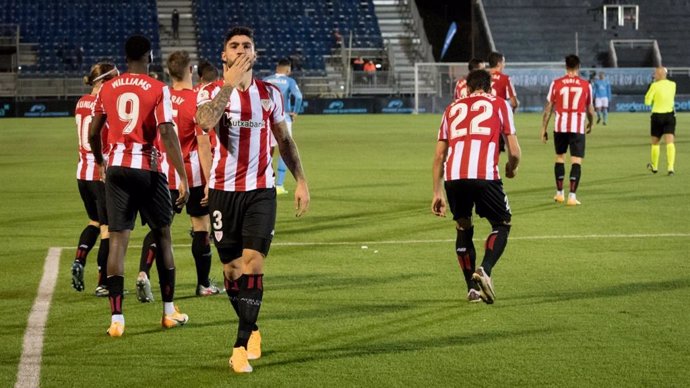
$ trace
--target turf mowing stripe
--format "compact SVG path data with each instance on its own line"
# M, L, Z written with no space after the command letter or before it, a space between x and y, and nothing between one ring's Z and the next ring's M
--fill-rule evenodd
M682 238L686 238L690 237L690 233L662 233L658 234L604 234L598 235L594 234L584 235L553 235L531 236L523 236L509 237L509 241L559 240L564 239L602 239L606 238L611 239L660 238L670 238L675 237ZM456 239L430 239L426 240L393 240L371 241L330 242L277 242L270 244L273 246L347 246L351 245L355 246L360 245L379 244L383 245L390 244L416 244L439 243L454 242ZM190 244L173 244L174 247L183 248L192 246ZM60 247L60 249L70 249L74 247Z
M50 247L45 260L42 277L38 288L38 292L30 313L26 330L23 341L23 346L17 376L15 388L35 388L40 386L40 373L42 358L43 341L46 323L54 290L56 283L58 272L59 260L62 248L56 247Z

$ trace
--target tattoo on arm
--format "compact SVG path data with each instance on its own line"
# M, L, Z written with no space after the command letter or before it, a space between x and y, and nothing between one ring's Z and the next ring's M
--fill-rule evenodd
M199 106L196 115L196 120L199 126L206 132L217 124L221 117L228 102L233 89L232 87L226 85L221 88L220 91L212 101L203 105Z
M283 122L275 125L274 136L276 137L279 147L280 154L283 160L295 179L298 180L306 180L297 146L287 130L287 125Z

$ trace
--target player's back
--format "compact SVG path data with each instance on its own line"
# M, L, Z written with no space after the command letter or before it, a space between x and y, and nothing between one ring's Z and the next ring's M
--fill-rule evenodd
M110 162L111 165L150 170L157 170L157 153L154 147L154 143L158 135L157 126L166 122L172 122L172 108L170 102L170 92L168 86L161 82L143 74L125 73L106 82L102 87L98 96L94 112L106 114L109 128L108 143L112 146Z
M496 96L507 100L512 97L516 97L516 93L513 85L511 81L509 76L501 72L495 71L491 71L491 82L492 94Z
M561 132L584 133L585 129L585 120L587 111L592 102L592 91L590 83L586 80L577 76L566 75L557 79L552 82L547 97L548 101L552 103L556 113L555 128L555 132Z
M467 85L466 78L462 77L464 78L459 79L456 84L454 94L454 99L458 99L467 97L468 94L467 89Z
M99 180L100 176L99 169L96 167L95 160L88 138L90 124L93 118L92 114L96 99L96 96L88 94L81 97L77 103L75 109L75 119L77 128L77 132L79 144L78 148L79 154L79 158L77 170L77 179L86 180ZM106 154L108 149L107 144L107 126L104 126L101 135L103 154Z
M499 155L499 140L502 135L515 134L512 111L507 101L487 93L475 93L467 97L456 100L448 106L445 112L439 133L439 140L447 140L449 144L449 150L446 162L446 180L465 179L481 179L492 180L499 179L497 164Z

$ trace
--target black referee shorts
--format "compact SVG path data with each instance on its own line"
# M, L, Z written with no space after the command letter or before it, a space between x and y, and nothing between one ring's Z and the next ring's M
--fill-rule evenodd
M676 120L674 112L668 113L651 113L651 136L658 138L661 138L665 134L671 134L675 135Z
M476 212L480 217L485 218L491 221L509 223L511 220L511 213L507 196L503 189L501 180L462 179L444 182L449 206L455 220L462 218L470 219L472 215L472 210L476 205Z
M558 155L565 154L570 148L570 154L571 156L584 158L585 154L585 141L586 137L584 134L574 133L570 133L554 132L554 143L555 153Z
M114 166L108 168L106 174L106 185L107 211L110 231L133 230L137 212L141 213L143 224L148 224L151 228L155 229L170 225L172 221L172 210L170 193L168 189L167 179L164 174L152 171Z
M267 257L274 232L276 217L276 192L274 187L269 189L260 189L244 192L234 192L209 189L209 209L214 241L217 248L222 248L232 252L232 257L221 257L221 261L226 263L240 256L243 249L250 249L255 250Z
M102 225L108 225L106 202L105 185L101 180L96 181L78 180L78 187L81 198L90 220L95 221Z

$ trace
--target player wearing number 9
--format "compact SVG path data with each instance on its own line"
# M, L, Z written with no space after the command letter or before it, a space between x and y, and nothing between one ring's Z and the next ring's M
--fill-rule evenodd
M433 167L433 195L431 210L436 216L445 217L447 204L456 223L457 233L455 251L466 281L468 292L467 299L472 302L482 300L488 304L493 303L495 298L491 273L506 246L511 224L511 212L498 170L499 152L499 139L504 135L509 156L505 169L506 177L512 178L516 175L521 153L516 134L511 106L505 99L490 94L491 80L489 73L483 70L473 70L467 78L468 97L456 100L445 110L439 132ZM476 268L476 253L472 240L473 235L472 212L475 207L477 215L488 220L493 229L486 241L486 248L481 266Z
M88 75L84 77L84 83L92 87L91 93L81 97L75 108L75 115L79 145L79 158L77 170L77 179L79 191L89 219L88 225L81 233L73 264L71 268L73 288L81 292L84 288L84 271L87 255L93 247L100 233L101 240L97 258L98 270L98 283L96 289L96 296L107 296L107 289L105 285L105 268L108 252L109 238L105 199L105 186L94 158L88 139L89 126L92 120L91 113L98 93L103 83L115 77L119 73L112 63L102 62L94 65ZM107 130L103 130L103 138L107 137Z
M106 122L108 127L108 144L110 148L106 178L107 213L111 238L107 267L107 281L111 312L111 325L107 333L116 338L124 333L124 317L122 313L122 300L124 277L124 259L131 231L134 227L137 211L142 215L142 222L149 225L160 250L157 265L164 309L162 324L166 329L187 323L187 315L179 313L173 303L175 284L175 268L171 245L170 226L172 219L172 206L166 178L161 169L160 154L153 144L159 134L167 151L168 161L173 164L180 178L178 203L185 203L188 196L187 177L180 149L180 145L172 124L172 109L169 86L148 76L148 68L151 61L151 42L143 36L132 36L125 43L127 72L105 83L97 96L93 110L93 118L89 132L89 141L96 161L103 169L103 156L101 152L101 131Z
M555 202L560 203L565 202L563 184L565 173L564 161L566 152L570 149L570 159L571 163L569 196L566 205L571 206L581 205L575 196L580 181L582 161L585 153L585 133L590 133L593 124L594 110L592 102L592 89L588 81L579 77L580 61L576 55L568 55L565 59L566 75L553 81L550 86L544 110L540 138L544 144L548 140L547 127L553 111L555 110L554 143L556 156L554 170L557 191L554 197Z

